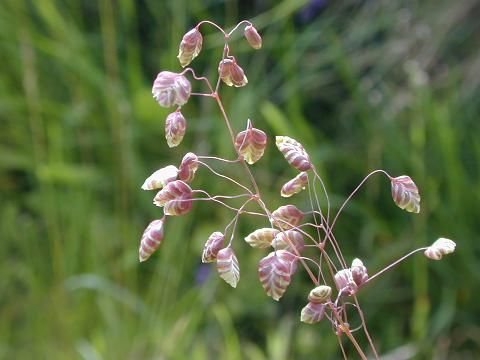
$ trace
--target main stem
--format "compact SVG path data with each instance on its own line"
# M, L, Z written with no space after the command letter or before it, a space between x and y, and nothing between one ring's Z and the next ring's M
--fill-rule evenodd
M248 175L251 181L253 187L255 191L255 199L259 206L264 210L270 220L271 216L271 213L264 203L261 198L260 191L256 181L250 169L244 160L240 157L240 162ZM228 117L218 92L214 92L211 96L215 98L221 112L226 125L233 145L235 145L235 136ZM300 256L297 252L297 256L309 275L315 286L319 285L318 281L316 277L312 272L304 260Z

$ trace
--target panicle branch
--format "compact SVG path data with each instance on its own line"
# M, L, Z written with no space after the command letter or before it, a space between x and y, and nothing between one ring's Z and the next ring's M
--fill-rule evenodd
M215 155L199 155L187 152L178 166L168 165L153 172L142 185L142 190L158 190L153 200L154 204L163 209L163 216L150 222L140 240L139 261L146 261L159 247L164 237L164 227L169 216L179 216L190 212L193 203L212 202L235 212L231 220L219 231L213 232L206 240L201 258L203 262L215 262L219 277L235 288L240 280L240 263L233 248L237 233L237 226L243 215L252 215L265 219L265 225L250 232L244 239L248 245L260 251L270 250L258 263L258 278L266 294L277 301L284 296L300 264L314 285L307 297L307 305L300 311L300 321L311 324L325 320L330 322L344 357L348 356L342 344L342 335L346 336L362 359L367 358L353 333L359 329L363 330L374 357L379 358L356 295L365 285L417 252L423 251L427 258L438 260L455 250L456 242L442 237L428 247L423 247L412 251L370 276L362 260L355 258L349 267L342 251L341 242L335 237L334 228L344 209L369 178L376 174L384 174L390 182L393 202L400 208L411 213L420 213L420 195L416 183L407 175L394 177L381 169L370 172L346 198L331 220L332 209L326 185L313 163L311 157L301 142L286 135L275 136L275 145L295 174L279 190L281 197L287 199L301 196L305 188L308 208L303 210L290 202L271 211L262 196L251 166L260 166L269 140L266 132L254 126L253 120L247 119L245 128L237 132L233 127L219 92L221 84L241 88L248 84L247 75L232 51L232 34L243 28L243 37L254 50L262 48L262 39L258 31L250 21L244 20L228 31L211 21L206 20L199 23L182 37L177 58L183 70L179 72L161 71L153 82L152 96L161 107L177 107L167 117L165 123L165 136L168 147L176 147L181 144L187 129L187 120L181 111L192 96L202 96L214 99L227 130L237 157L229 160ZM211 26L223 35L223 51L217 67L217 78L213 81L204 76L200 76L189 66L201 53L204 39L201 30L205 24ZM212 178L234 186L237 192L230 195L210 195L206 190L192 188L199 167L205 168ZM208 163L217 161L236 169L234 177L225 174ZM348 311L357 311L362 323L352 330L348 321ZM188 76L207 86L208 92L193 92Z

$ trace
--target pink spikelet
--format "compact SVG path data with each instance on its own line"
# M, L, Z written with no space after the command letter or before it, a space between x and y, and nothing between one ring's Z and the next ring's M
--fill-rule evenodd
M288 205L282 206L271 213L273 224L281 229L290 229L299 225L302 220L304 215L302 211L298 209L295 205Z
M159 220L153 220L147 227L143 233L140 243L139 252L139 261L142 262L147 260L156 250L159 246L164 236L164 218Z
M281 190L281 196L284 197L290 197L295 194L298 193L304 189L308 183L308 174L305 172L301 172L294 178L290 180L286 183L283 186Z
M164 207L164 215L182 215L186 213L191 210L192 204L192 191L188 184L180 180L176 180L171 182L170 182L161 190L157 193L154 199L154 204L160 207Z
M300 320L305 323L310 324L318 323L319 322L323 319L326 305L322 303L316 303L310 302L302 309L301 313L301 317Z
M178 178L183 181L189 183L193 181L194 177L199 165L198 163L198 159L197 155L189 151L183 158L179 167L178 174Z
M443 256L454 252L456 247L456 243L452 240L445 238L439 238L430 246L424 251L424 255L430 259L435 260L441 260Z
M218 68L219 76L224 83L229 86L242 87L248 84L248 80L243 70L237 63L234 57L230 57L224 59L220 61Z
M186 132L187 124L186 120L180 110L170 113L167 117L165 123L165 136L167 143L170 148L178 146L181 142Z
M272 242L272 247L276 250L286 250L292 253L300 253L304 249L305 245L303 235L299 232L295 230L286 230L277 234Z
M284 156L288 163L300 171L306 171L312 168L312 164L307 153L301 144L297 141L287 136L276 136L276 145L278 149Z
M262 228L256 230L245 237L245 241L251 246L257 248L266 248L272 245L272 242L277 234L279 233L279 230L272 228Z
M351 269L353 281L355 282L358 287L362 286L368 279L369 278L367 270L363 263L360 259L356 258L352 261Z
M345 295L352 295L356 293L358 289L358 285L355 282L353 278L351 269L350 268L346 269L343 269L337 272L334 277L335 284L339 292Z
M418 213L420 212L420 201L421 199L416 185L410 177L406 175L402 175L391 179L391 185L392 197L396 205L401 208L409 212Z
M206 243L205 243L202 255L202 262L207 263L215 261L217 257L218 252L223 248L224 239L224 235L220 232L213 232L209 237Z
M261 130L253 128L252 124L250 120L248 120L247 125L247 129L237 134L235 141L235 147L237 151L245 160L249 165L253 164L259 160L263 156L267 143L267 135Z
M240 278L240 272L239 263L237 258L232 248L231 247L227 247L217 252L217 270L221 278L231 286L234 288L236 287Z
M177 57L182 67L189 65L194 58L197 57L201 50L203 41L203 38L200 32L197 28L193 28L184 35L179 46L179 52Z
M177 179L178 171L179 171L176 167L172 165L167 166L162 168L156 171L146 179L141 188L144 190L149 190L160 189L164 187L168 183Z
M257 30L253 25L247 25L244 30L244 35L251 47L257 50L261 48L262 46L262 39Z
M291 281L292 276L296 270L297 259L295 255L285 250L280 250L273 252L261 259L258 265L258 276L267 295L272 297L274 300L278 301L284 294Z
M187 102L191 94L191 84L184 75L168 71L162 71L157 75L152 88L152 94L156 101L163 107L170 107L174 105L182 106Z

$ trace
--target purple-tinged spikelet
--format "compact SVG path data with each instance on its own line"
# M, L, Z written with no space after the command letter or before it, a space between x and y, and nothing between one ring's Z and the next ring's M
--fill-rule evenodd
M258 265L258 276L267 295L270 296L277 301L282 297L290 283L292 275L295 273L296 269L297 257L293 254L285 250L279 250L270 253L265 257L261 259Z
M221 250L217 253L217 270L221 278L234 288L236 287L240 278L240 272L239 263L237 258L232 248L228 247Z
M185 182L190 183L194 178L194 176L198 168L198 159L197 155L191 152L188 152L183 158L179 167L178 176L179 179Z
M444 238L439 238L430 246L424 251L424 255L430 259L436 260L440 260L444 255L452 253L455 251L456 243L450 239Z
M308 296L308 298L309 302L317 304L318 303L325 303L329 301L330 301L332 290L330 286L324 285L320 285L311 290Z
M305 171L309 170L312 166L309 157L307 153L301 144L297 141L287 136L276 136L276 145L278 149L284 156L288 163L300 171Z
M353 279L352 272L350 268L346 269L343 269L337 272L334 277L335 284L338 291L345 295L352 295L356 293L358 289L357 285Z
M190 187L184 182L180 180L177 180L170 182L161 190L157 193L154 199L154 204L160 207L164 207L164 215L182 215L186 213L191 210L192 204L192 191Z
M170 107L174 105L182 106L187 102L191 94L191 84L184 75L168 71L162 71L157 75L152 88L152 94L156 101L163 107Z
M235 141L235 148L239 154L243 157L248 164L253 164L257 161L263 156L267 143L267 135L261 130L252 127L252 124L250 120L248 120L247 125L247 129L237 134Z
M256 230L248 235L245 240L250 246L258 248L266 248L272 245L272 241L279 232L279 230L272 228L262 228Z
M421 199L416 185L410 177L406 175L402 175L391 179L391 185L392 197L396 205L401 208L409 212L418 213L420 212L420 201Z
M249 82L243 70L237 63L234 57L229 57L231 58L226 58L220 61L218 69L219 75L221 79L226 85L230 86L241 87L245 86Z
M281 190L281 196L284 197L290 197L295 194L298 193L303 190L308 183L308 174L305 172L301 172L294 178L290 180L286 183L283 186Z
M202 257L202 262L207 263L215 261L217 257L218 252L223 248L224 239L224 235L220 232L213 232L209 237L204 246Z
M302 309L301 314L300 321L308 324L312 324L320 322L324 316L325 311L325 307L326 305L322 303L316 303L310 302Z
M282 206L277 209L273 211L271 215L273 224L281 229L289 229L298 226L301 222L304 216L303 212L294 205L289 204L289 205Z
M179 48L179 52L177 57L182 67L189 65L194 58L200 53L202 47L203 39L202 35L197 28L193 28L184 35L181 41Z
M149 190L160 189L164 187L168 183L177 179L178 170L174 165L169 165L156 171L145 180L141 188L144 190Z
M167 117L165 123L165 136L167 143L170 148L178 146L182 141L186 131L187 124L186 120L180 110L170 113Z
M287 230L278 233L272 242L272 247L276 250L286 250L290 252L295 254L297 250L299 254L305 247L303 235L299 232L295 230Z
M363 263L360 259L356 258L352 261L351 269L352 277L356 285L359 287L365 283L368 279L369 278L367 270Z
M139 261L142 262L147 260L159 246L164 236L164 228L163 230L164 222L164 217L163 219L155 220L150 223L145 230L141 238L139 250Z
M244 35L251 47L258 50L262 47L262 39L258 32L254 26L250 24L245 27L244 31Z

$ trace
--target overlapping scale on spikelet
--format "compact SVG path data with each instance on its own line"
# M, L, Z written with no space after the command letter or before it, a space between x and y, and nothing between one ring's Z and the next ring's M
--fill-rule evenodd
M228 247L220 250L217 254L216 263L219 276L235 289L239 281L240 277L240 269L238 260L232 248Z
M440 260L444 255L452 253L455 251L456 243L450 239L444 238L439 238L430 246L424 251L424 255L429 258L435 260Z
M305 323L310 324L312 324L320 322L324 316L326 304L309 302L302 310L300 320Z
M170 107L175 105L182 106L187 102L191 94L191 85L187 78L180 74L167 71L162 71L157 75L152 88L152 94L156 101L163 107Z
M164 207L164 215L182 215L186 213L191 210L192 204L192 191L190 187L184 182L180 180L177 180L170 182L161 190L157 193L154 199L154 204L160 207Z
M276 145L278 149L284 156L288 163L300 171L305 171L309 170L312 166L308 154L300 143L294 139L287 136L276 136Z
M270 296L277 301L283 296L291 281L291 277L295 273L297 265L297 257L293 254L285 250L279 250L270 253L265 257L261 259L258 265L258 275L261 283L267 295Z
M279 230L272 228L262 228L256 230L248 235L245 240L250 246L258 248L265 248L270 247L274 238L279 232Z
M218 252L223 248L224 239L224 235L220 232L217 231L212 233L209 237L204 246L202 257L202 262L207 263L215 261L217 257Z
M147 260L160 245L163 239L164 235L164 219L160 219L158 220L153 220L147 227L144 231L141 238L139 250L139 261L142 262Z
M301 222L304 216L303 212L294 205L288 205L281 206L274 211L273 211L271 215L273 224L281 229L289 229L298 226Z
M202 35L197 28L193 28L184 35L180 43L179 48L179 52L177 56L182 67L189 65L194 58L197 57L200 52L202 47L203 39Z
M284 197L290 197L295 194L298 193L304 189L308 183L308 174L305 172L301 172L295 177L284 184L281 190L281 196Z
M421 199L416 185L410 177L406 175L402 175L391 179L391 187L392 197L396 205L401 208L409 212L418 213L420 212L420 201Z
M324 285L320 285L311 290L308 296L308 298L309 302L316 303L325 303L329 301L330 301L332 290L330 286Z
M248 120L247 129L238 133L235 139L235 148L239 154L243 157L248 164L253 164L259 160L263 156L267 143L267 135L263 131L253 127L250 120Z
M160 189L164 187L168 183L177 179L178 171L179 171L176 167L172 165L167 166L162 168L156 171L147 178L143 184L141 188L144 190L149 190Z
M167 143L167 145L171 148L178 146L182 141L186 132L187 124L186 120L180 110L176 111L171 113L167 117L165 123L165 136Z
M276 250L286 250L294 254L299 253L304 249L305 245L303 235L299 231L293 230L287 230L278 233L272 242L272 247Z
M183 158L179 167L178 172L178 179L188 183L192 182L199 165L198 163L198 159L197 155L189 151Z

